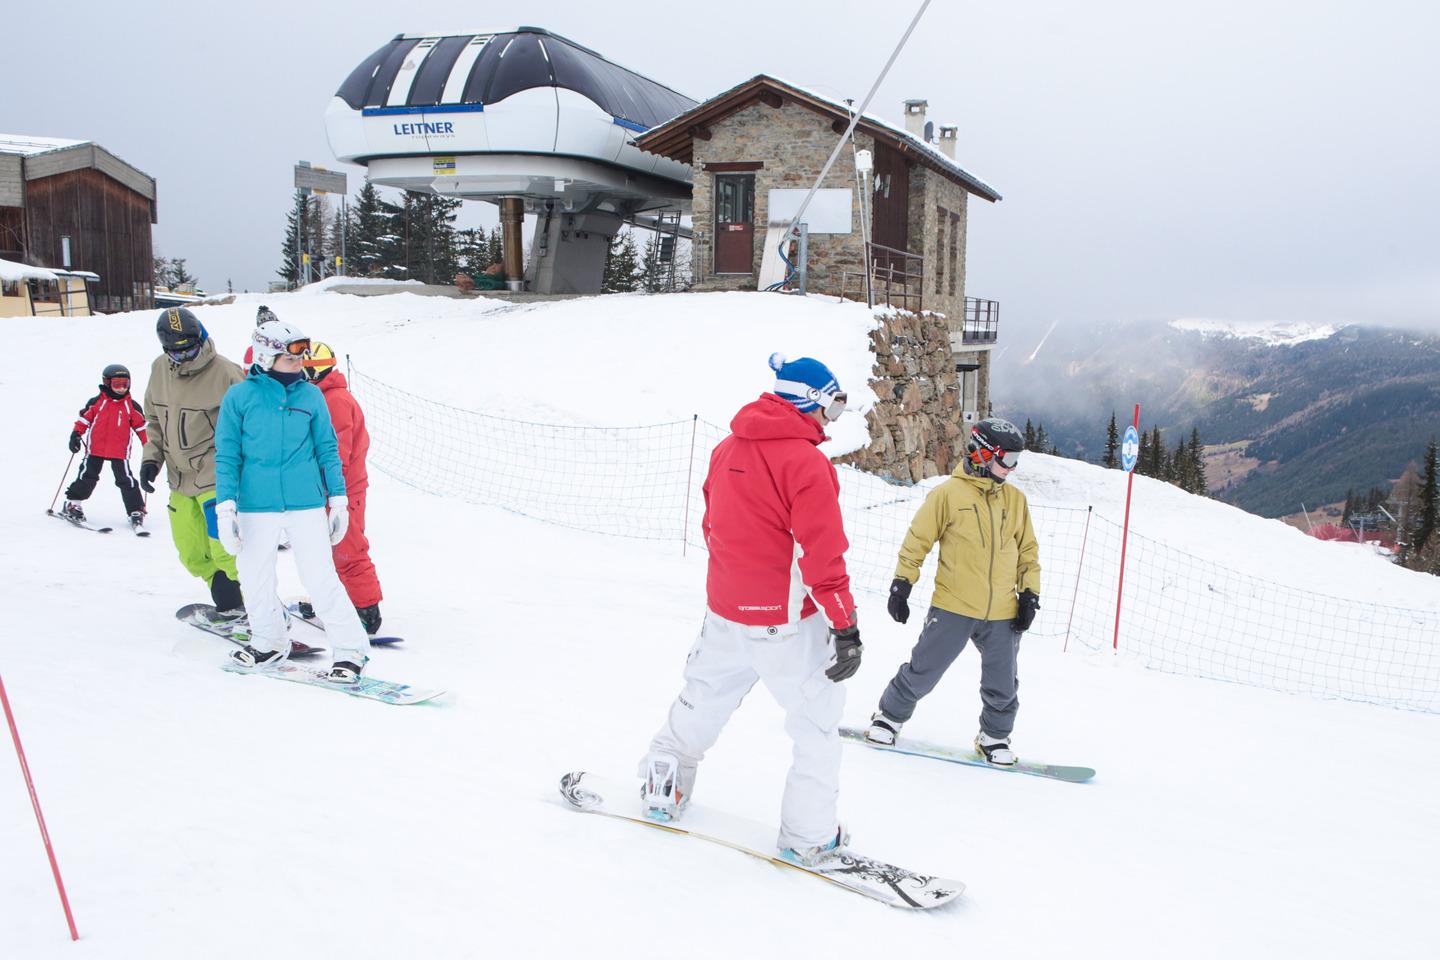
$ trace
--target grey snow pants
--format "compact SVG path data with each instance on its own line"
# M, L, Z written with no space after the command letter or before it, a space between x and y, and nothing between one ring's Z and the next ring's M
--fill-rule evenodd
M901 666L881 697L879 708L887 717L900 722L909 721L920 699L931 692L968 642L972 640L981 657L981 685L982 710L979 719L981 730L993 737L1006 738L1012 733L1018 708L1017 660L1021 635L1012 631L1012 620L988 621L965 617L931 606L909 661Z

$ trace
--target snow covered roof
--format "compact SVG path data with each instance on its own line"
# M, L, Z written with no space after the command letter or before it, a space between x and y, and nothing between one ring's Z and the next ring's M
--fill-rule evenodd
M33 279L40 280L57 281L56 273L45 269L0 259L0 280L13 283Z
M26 135L0 133L0 153L28 156L33 156L57 150L66 149L86 144L91 141L38 137Z
M848 122L854 110L845 104L803 87L762 73L699 104L690 110L637 137L636 142L641 149L686 162L693 154L693 130L718 121L757 100L764 101L765 96L787 98L817 111ZM964 187L969 192L992 202L1000 200L1001 196L993 187L968 172L934 145L887 121L865 113L856 128L882 139Z

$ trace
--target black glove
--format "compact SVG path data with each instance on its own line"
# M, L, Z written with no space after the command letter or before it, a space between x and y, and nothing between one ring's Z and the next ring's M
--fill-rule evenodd
M908 621L909 612L908 599L913 585L903 578L897 577L892 581L887 608L892 619L903 624Z
M78 453L82 446L81 436L78 431L72 430L69 439L68 444L70 452L74 453Z
M863 647L861 643L857 625L853 624L843 629L831 631L837 661L825 671L827 677L837 683L850 678L857 672L860 666Z
M1038 595L1027 589L1019 595L1018 600L1019 605L1017 614L1012 624L1012 630L1018 634L1022 634L1030 628L1037 612L1040 608Z
M158 476L160 464L154 461L148 461L143 463L140 472L140 484L142 489L147 493L153 493L155 489L153 484Z

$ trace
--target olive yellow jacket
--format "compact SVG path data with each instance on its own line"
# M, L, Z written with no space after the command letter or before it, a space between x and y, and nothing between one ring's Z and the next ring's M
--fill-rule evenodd
M989 621L1013 619L1017 613L1017 594L1027 589L1040 594L1040 569L1037 544L1025 495L1013 486L999 483L987 475L970 475L963 460L950 477L931 491L915 515L900 550L895 576L914 583L919 575L919 569L937 540L941 546L932 605L958 615Z

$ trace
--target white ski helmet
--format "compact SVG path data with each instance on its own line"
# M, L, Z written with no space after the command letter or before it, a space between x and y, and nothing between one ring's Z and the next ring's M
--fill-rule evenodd
M252 336L253 362L265 370L270 370L276 358L283 354L289 354L302 359L310 355L310 339L292 324L277 319L261 323L255 328Z

